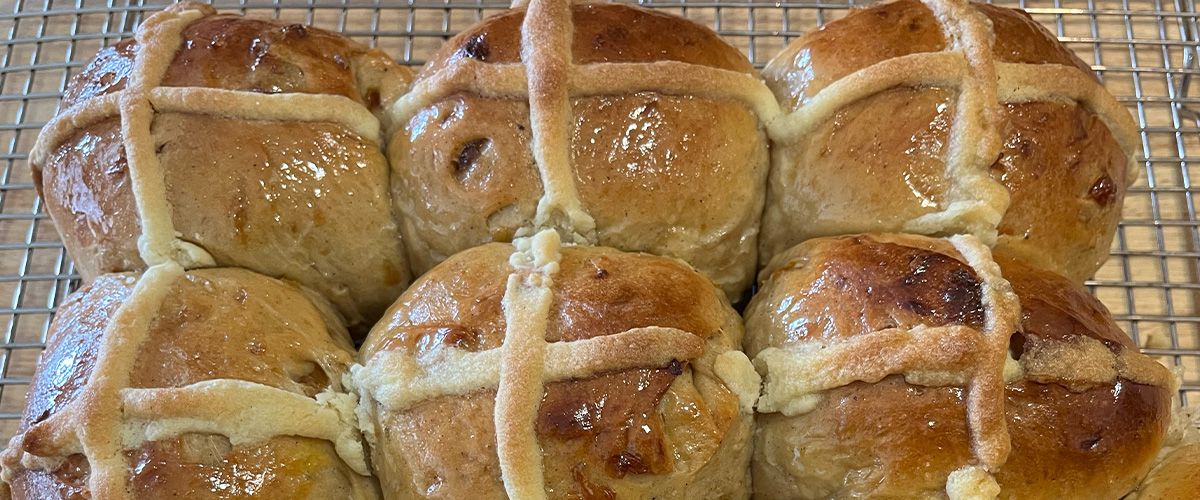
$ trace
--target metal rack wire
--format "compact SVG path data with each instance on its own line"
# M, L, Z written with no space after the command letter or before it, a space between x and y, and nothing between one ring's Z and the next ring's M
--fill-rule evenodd
M1095 68L1115 95L1133 111L1141 127L1143 173L1128 195L1112 258L1089 285L1144 350L1181 369L1185 376L1180 396L1184 404L1200 405L1200 228L1190 172L1193 164L1200 166L1200 87L1193 77L1200 74L1200 34L1194 0L996 0L998 4L1023 7ZM162 7L160 0L0 0L0 169L0 438L12 434L55 307L75 285L78 277L36 195L26 158L40 127L52 116L66 83L98 49L129 35L146 14ZM450 36L482 18L506 8L504 0L462 0L390 2L375 0L240 1L216 0L219 8L307 23L333 30L382 48L406 64L419 65ZM867 0L806 0L781 3L756 0L641 0L642 5L674 12L712 26L761 66L793 38L847 12Z

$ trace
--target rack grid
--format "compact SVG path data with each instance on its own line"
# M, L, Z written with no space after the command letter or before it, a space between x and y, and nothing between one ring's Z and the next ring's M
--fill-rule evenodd
M1194 0L996 0L997 4L1024 8L1090 64L1137 119L1141 131L1140 178L1128 194L1111 258L1088 284L1143 350L1182 371L1181 403L1200 407L1200 221L1190 173L1194 164L1200 169L1200 34ZM27 155L41 126L52 117L65 86L97 50L129 35L146 15L163 7L161 0L0 0L0 271L0 438L15 432L26 391L56 305L78 284L78 277L33 187ZM383 49L406 65L419 65L449 37L486 16L506 9L508 2L492 0L410 0L406 2L375 0L240 1L216 0L217 8L310 24L337 31ZM794 38L869 1L833 0L774 2L755 0L640 0L641 5L680 14L710 26L743 51L759 68Z

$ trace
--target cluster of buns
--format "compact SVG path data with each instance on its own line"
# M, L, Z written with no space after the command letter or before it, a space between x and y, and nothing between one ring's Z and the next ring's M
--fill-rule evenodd
M1166 368L1142 354L1080 283L1104 261L1134 169L1135 126L1082 62L1021 12L953 0L903 0L856 11L794 42L760 74L716 33L679 17L618 4L530 0L454 36L415 76L381 53L317 28L215 13L209 6L184 2L147 18L133 38L103 50L71 83L58 114L44 129L32 154L39 190L86 284L59 307L18 432L1 456L3 486L13 498L529 498L1120 497L1139 489L1147 499L1195 493L1196 446L1177 447L1176 381Z

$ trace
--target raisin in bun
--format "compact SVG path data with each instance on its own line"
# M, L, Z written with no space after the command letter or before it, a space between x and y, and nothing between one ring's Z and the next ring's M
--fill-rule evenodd
M416 77L411 91L390 108L389 120L395 124L389 144L394 196L414 271L419 274L459 251L492 241L507 242L524 229L557 228L569 241L682 258L707 275L734 299L752 283L757 257L756 241L768 163L767 141L760 115L778 106L746 58L709 29L676 16L620 4L535 0L484 20L449 40Z
M376 471L386 498L745 498L749 495L748 472L751 406L758 392L757 375L739 348L741 323L722 293L707 279L677 260L595 247L558 245L558 233L545 231L511 244L489 244L459 253L418 279L371 332L359 355L365 366L353 372L361 394L362 419Z
M328 297L352 324L375 320L411 279L390 209L388 166L381 149L380 122L371 112L403 91L408 76L385 55L334 33L306 26L216 13L206 5L181 3L149 17L131 38L104 49L69 84L58 115L43 130L32 154L36 182L67 248L86 280L107 272L140 270L158 262L173 261L189 266L236 266L298 281Z
M331 306L313 292L245 270L218 268L186 272L171 263L153 267L140 277L129 274L102 274L63 303L51 325L46 348L32 382L20 430L3 455L3 479L16 499L83 498L238 498L250 496L269 498L378 498L378 489L368 470L354 414L354 396L344 391L341 380L352 360L351 345Z
M1128 112L1104 88L1088 66L1023 11L955 0L901 0L858 10L798 39L769 63L763 74L789 115L779 121L761 237L762 262L809 238L864 232L899 232L936 235L973 234L1038 267L1053 270L1080 282L1094 273L1107 258L1127 188L1136 178L1137 127Z
M858 235L810 240L778 256L762 274L760 292L746 309L746 350L766 382L758 407L753 472L755 495L762 498L886 497L1015 498L1118 498L1132 491L1152 465L1171 420L1174 379L1165 367L1139 352L1098 300L1069 280L1006 257L994 262L987 247L969 235L946 240L907 235Z

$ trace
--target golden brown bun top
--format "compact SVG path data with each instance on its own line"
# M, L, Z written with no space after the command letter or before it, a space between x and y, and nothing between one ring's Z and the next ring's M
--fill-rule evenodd
M370 49L339 34L300 24L215 13L212 8L188 3L187 8L199 8L209 15L188 25L182 32L183 41L162 82L163 86L177 87L184 86L216 88L264 93L303 93L343 95L372 109L380 104L379 90L360 85L355 73L368 66L378 71L388 65L388 57L378 50ZM140 44L134 39L128 39L101 50L71 82L65 93L61 107L65 109L86 99L122 90L133 68L133 60Z
M93 372L95 360L103 339L102 333L117 310L128 298L136 281L132 274L113 274L100 277L69 296L58 308L47 337L45 350L39 362L38 375L32 380L22 421L22 428L44 420L75 399Z
M677 260L598 247L563 247L558 270L554 275L545 339L553 345L613 335L644 327L676 328L703 339L701 354L691 359L673 359L660 365L598 370L584 377L547 382L536 415L537 444L544 455L545 487L553 498L571 498L572 493L649 496L678 488L686 492L706 483L718 482L729 491L745 491L743 443L748 436L748 414L739 414L737 396L717 380L712 363L719 353L736 349L741 336L740 319L710 281ZM398 351L436 361L452 349L474 352L503 348L506 322L503 301L513 245L489 244L456 254L417 280L369 335L359 355L367 365L383 351ZM397 412L380 413L373 462L385 491L406 499L406 492L423 491L429 473L439 477L437 495L453 498L469 493L485 496L501 491L498 476L472 477L472 469L496 470L493 419L503 421L493 386L461 395L434 397ZM461 412L450 434L469 431L482 442L466 442L447 436L444 417ZM594 364L597 355L622 358L630 354L618 348L580 358ZM664 349L664 345L650 344L642 349Z
M618 333L634 328L654 326L677 328L707 338L717 333L727 320L727 307L712 291L711 282L678 261L646 254L625 253L602 247L565 247L560 268L554 280L555 299L552 303L547 338L550 342L577 340ZM496 243L470 249L455 255L418 279L397 301L363 344L360 357L364 360L381 351L403 349L416 353L436 348L440 344L475 351L497 348L503 342L505 329L502 301L507 277L512 271L506 264L513 245Z
M760 277L761 285L796 297L785 313L776 311L775 320L785 335L769 345L851 337L896 327L963 325L982 330L986 317L980 279L956 249L945 240L912 235L890 234L820 238L800 244L773 261ZM1007 255L997 255L996 260L1021 303L1020 334L1065 342L1078 335L1101 341L1112 350L1136 349L1136 344L1115 324L1105 306L1085 289L1056 274L1031 267ZM766 346L754 341L747 345L747 353L752 356ZM1013 347L1019 349L1020 341L1015 339Z
M764 119L778 107L745 57L710 30L688 20L627 5L539 0L484 20L456 36L428 62L406 96L389 107L390 130L389 157L393 166L393 192L414 272L422 273L457 252L488 242L509 241L522 228L560 227L573 242L678 257L705 273L735 299L749 286L755 269L756 241L769 159Z
M811 97L831 83L854 72L885 60L910 54L942 51L947 49L947 41L940 25L931 10L918 0L901 0L859 10L806 34L788 47L787 52L799 57L777 57L773 63L789 65L786 71L791 78L784 80L768 80L773 86L791 81L786 87L774 86L776 95L791 105ZM995 36L993 52L998 61L1018 63L1050 63L1077 67L1094 79L1090 67L1063 45L1047 30L1024 11L984 4L975 4L976 8L991 20Z
M99 458L61 445L63 432L96 439L115 439L124 456L129 487L133 498L157 498L181 494L201 499L257 493L280 498L310 493L359 498L374 491L369 479L351 472L329 441L281 434L245 442L228 437L269 419L274 408L262 408L254 393L225 390L218 404L208 399L198 403L179 391L176 403L165 399L138 399L139 404L158 404L176 418L200 417L219 404L233 412L247 406L254 413L231 429L217 424L217 433L190 431L121 446L120 429L147 417L145 413L130 414L128 390L196 388L199 382L227 379L264 385L309 399L322 391L341 390L341 378L352 362L351 343L331 307L316 295L291 284L239 269L216 268L187 272L167 283L161 306L132 312L121 308L153 291L135 288L140 279L131 273L100 276L63 302L48 334L46 349L33 380L21 424L23 434L14 439L3 460L15 498L53 498L87 494L105 496L90 489L89 480ZM125 404L114 415L103 409L108 382L122 380L126 372L129 379L115 388ZM60 466L29 466L20 461L22 453L62 461ZM150 323L142 341L130 313ZM259 484L237 474L259 475Z
M239 269L217 268L191 271L173 284L167 299L154 316L148 340L144 343L132 371L131 387L179 387L206 380L225 378L245 380L311 396L329 387L331 380L327 375L343 372L351 362L349 337L330 307L315 295L289 283ZM82 288L61 305L49 333L38 376L32 382L24 426L39 421L71 401L89 379L106 328L119 307L127 301L137 281L135 273L104 274Z
M960 324L982 329L985 319L980 278L946 240L901 235L861 235L810 240L777 257L760 275L760 289L795 297L788 309L772 311L772 338L750 337L745 349L751 357L764 348L810 341L834 340L862 335L889 328L910 328L918 325L935 326ZM774 296L768 302L777 303Z
M1100 341L1115 352L1127 349L1136 351L1137 347L1129 336L1119 328L1104 305L1084 288L1052 272L1033 268L1016 259L1001 253L995 258L1021 302L1022 315L1020 329L1022 335L1069 342L1072 337L1084 336ZM1020 342L1014 338L1014 355L1019 356Z
M949 474L979 460L979 438L1010 448L992 475L1004 493L1019 498L1041 498L1081 491L1094 498L1118 497L1130 491L1148 470L1164 438L1171 411L1171 376L1165 368L1139 352L1098 300L1067 279L1005 257L997 257L998 268L990 265L983 246L910 235L858 235L810 240L780 255L762 274L760 291L746 311L747 352L751 357L776 355L766 348L782 348L805 354L805 345L823 344L834 365L853 374L849 383L833 383L809 409L792 412L763 407L773 389L769 372L761 412L754 487L765 498L794 496L815 497L864 494L911 497L945 493ZM961 364L940 358L937 351L965 349L964 359L997 342L1014 360L1001 365L1002 356ZM968 326L974 331L958 339L933 342L935 327ZM892 343L870 343L894 333L895 327L912 333L894 342L913 346L915 354L904 354ZM1006 288L987 267L1000 270L1020 303L993 302ZM987 395L975 393L988 375L999 384ZM979 422L1005 422L998 431L980 431ZM939 377L959 370L968 378L944 382ZM1013 328L988 333L989 323L1007 323ZM823 354L810 354L802 363L818 363ZM979 398L1004 403L997 406L979 405ZM960 343L969 337L979 339L977 344ZM824 380L826 372L812 374Z
M993 52L1000 61L1015 63L1040 64L1056 64L1076 67L1089 76L1096 79L1091 67L1060 42L1055 36L1026 12L1021 10L980 3L975 3L976 8L987 16L992 23L995 36L993 48Z
M708 28L678 16L622 4L594 3L573 4L573 36L572 55L574 64L676 61L748 73L754 71L746 57ZM513 63L521 61L521 26L526 11L521 8L490 17L452 37L429 61L417 78L424 77L460 59L473 58L486 63Z

